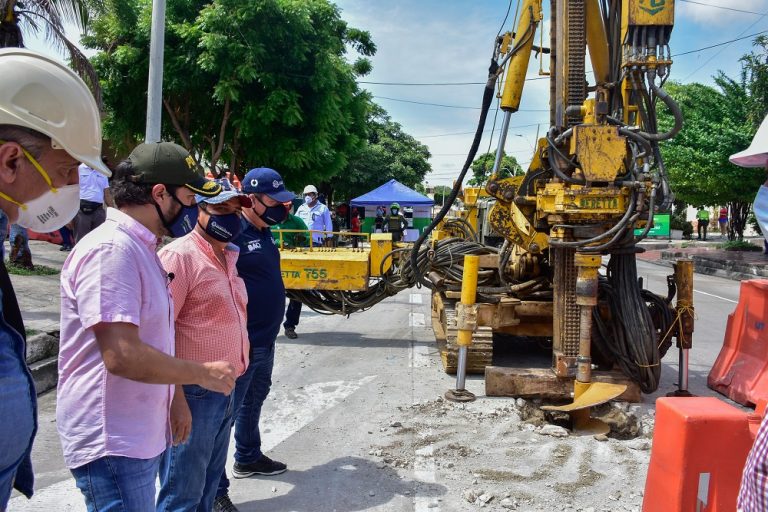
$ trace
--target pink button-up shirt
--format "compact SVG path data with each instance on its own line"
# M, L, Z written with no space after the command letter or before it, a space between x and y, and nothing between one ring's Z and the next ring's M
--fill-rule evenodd
M145 343L170 355L174 355L174 333L172 304L166 272L156 254L157 238L152 232L131 217L113 208L108 208L106 221L80 241L65 262L61 274L61 333L59 355L59 377L57 411L57 426L62 442L65 461L68 467L75 468L102 457L112 455L146 459L159 455L167 448L170 439L169 410L173 387L168 385L146 384L116 376L106 370L92 327L103 322L125 322L138 326L140 339Z
M174 300L176 344L176 356L182 359L200 362L223 360L232 364L238 376L245 372L249 359L249 343L246 318L247 294L244 282L238 275L236 264L239 253L238 247L230 243L224 251L226 269L214 253L213 247L198 232L194 231L160 249L159 256L165 269L174 275L170 285Z

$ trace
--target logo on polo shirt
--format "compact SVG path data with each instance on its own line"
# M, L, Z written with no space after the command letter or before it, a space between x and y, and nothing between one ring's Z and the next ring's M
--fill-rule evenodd
M252 252L256 250L260 250L262 247L260 240L252 240L248 242L247 247L249 252Z

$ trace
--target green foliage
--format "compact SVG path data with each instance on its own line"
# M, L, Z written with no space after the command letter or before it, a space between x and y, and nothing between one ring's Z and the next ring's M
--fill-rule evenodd
M482 186L487 182L491 175L496 157L496 150L492 152L483 154L476 158L471 165L473 177L467 182L469 186ZM513 156L503 155L501 160L498 178L505 178L513 176L518 176L523 174L523 170L517 161Z
M42 265L35 265L31 268L26 267L9 262L7 262L7 269L9 274L24 276L41 276L56 275L60 274L60 270L58 269Z
M365 142L365 120L368 98L358 87L354 79L371 68L365 57L373 55L376 49L368 33L348 27L341 18L338 8L327 0L167 0L162 137L183 143L198 159L214 168L218 165L241 174L254 166L270 166L282 173L289 187L295 188L333 176L346 167L348 155L355 153ZM101 77L107 111L105 135L119 151L125 152L142 139L145 122L151 12L151 0L125 0L111 3L109 10L95 21L93 35L83 38L84 45L100 51L92 60ZM362 55L351 65L346 58L347 47Z
M436 205L443 205L447 198L452 193L452 188L447 186L435 186L434 191L434 201Z
M321 188L328 192L332 191L335 201L341 198L350 199L367 192L393 179L405 185L423 193L425 188L422 184L427 173L432 170L428 161L430 154L428 148L410 135L404 132L400 124L393 121L384 109L370 101L368 108L368 113L366 126L368 134L366 143L350 158L345 170L331 180L323 184Z
M717 246L719 249L723 249L727 251L763 251L762 247L759 247L747 241L739 240L741 241L732 241L726 242Z

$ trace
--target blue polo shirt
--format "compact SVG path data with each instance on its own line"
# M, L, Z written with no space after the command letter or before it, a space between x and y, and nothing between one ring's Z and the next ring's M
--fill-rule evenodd
M243 219L243 233L233 241L240 249L237 265L238 273L245 283L248 297L247 314L247 328L251 347L268 347L274 342L278 334L285 311L285 291L280 268L280 253L269 228L260 229Z

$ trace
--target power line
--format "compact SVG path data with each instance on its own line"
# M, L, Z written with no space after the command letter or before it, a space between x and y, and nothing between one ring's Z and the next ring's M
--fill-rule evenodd
M752 11L739 9L717 5L709 4L692 0L679 0L682 2L694 4L698 5L703 6L725 10L750 14L763 15L767 13L760 13Z
M710 62L714 59L719 55L726 49L724 47L713 55L706 61L702 65L698 67L681 81L685 82L695 74L706 66ZM754 26L758 24L762 20L763 20L768 13L762 15L753 23L743 31L739 34L740 36L745 32L749 30ZM753 36L746 36L747 38ZM730 44L730 42L723 44ZM762 32L768 32L767 30Z
M433 103L416 101L403 99L380 96L373 95L374 98L381 99L398 102L421 105L428 106L433 106L445 108L464 109L480 110L482 107L466 106L450 105ZM548 112L550 109L521 109L517 112Z
M725 45L738 41L758 36L768 32L768 30L765 30L745 36L726 41L712 45L698 49L680 53L672 55L672 57L677 57L699 52L710 49Z
M473 134L477 132L473 130L474 131L458 132L438 134L433 134L425 135L415 136L413 137L419 139L426 138L430 138L461 135ZM541 124L549 123L549 120L538 123L533 123L524 125L510 126L509 129L517 129L538 126ZM489 129L487 129L482 132L487 133L493 131ZM499 132L498 128L497 130L493 130L495 132Z

